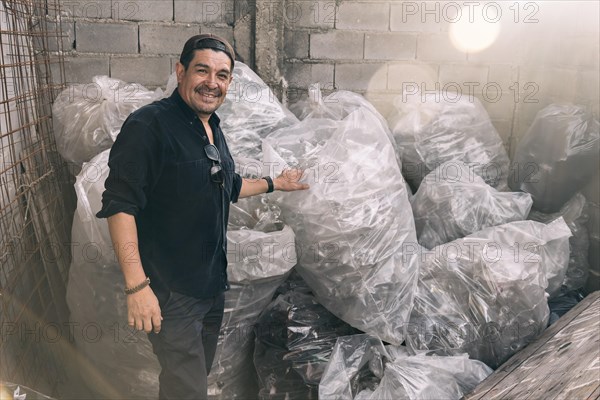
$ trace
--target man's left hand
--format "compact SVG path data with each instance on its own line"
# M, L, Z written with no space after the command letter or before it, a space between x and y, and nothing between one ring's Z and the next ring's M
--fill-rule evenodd
M299 181L302 177L304 171L299 169L286 169L278 176L273 180L274 189L281 191L289 191L304 190L309 189L309 185L304 183L300 183Z

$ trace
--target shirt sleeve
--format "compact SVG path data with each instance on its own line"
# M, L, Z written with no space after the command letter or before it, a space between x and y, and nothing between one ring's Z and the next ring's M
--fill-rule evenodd
M159 175L159 171L162 164L162 147L157 132L148 124L131 116L123 124L121 131L111 149L108 162L109 174L105 183L105 190L102 197L102 208L95 216L99 218L105 218L121 212L136 216L140 210L146 206L149 192Z
M232 189L231 193L230 200L232 203L236 203L238 201L240 192L241 190L242 183L242 179L240 175L238 173L234 173L233 180Z

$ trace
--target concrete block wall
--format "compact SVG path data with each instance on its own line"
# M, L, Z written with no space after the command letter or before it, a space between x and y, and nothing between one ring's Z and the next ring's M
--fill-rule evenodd
M305 90L307 77L331 89L346 89L361 92L385 115L393 111L392 100L413 82L426 90L441 89L443 93L460 89L465 97L474 96L481 100L511 154L539 110L552 102L568 101L586 105L597 115L600 100L598 73L598 3L582 1L568 2L492 2L344 0L332 1L285 0L287 13L283 17L284 28L283 71L294 95ZM490 34L497 30L497 39L487 48L479 52L455 45L463 30L476 24L485 25ZM466 35L468 39L479 39L477 32Z
M164 87L185 42L190 37L198 33L213 32L231 41L241 58L252 61L250 30L246 28L251 10L245 2L229 0L65 0L61 2L62 12L58 15L47 15L51 19L59 21L63 30L62 50L65 56L65 71L67 83L89 83L94 75L106 75L129 82L139 83L149 88ZM59 76L56 70L54 76Z

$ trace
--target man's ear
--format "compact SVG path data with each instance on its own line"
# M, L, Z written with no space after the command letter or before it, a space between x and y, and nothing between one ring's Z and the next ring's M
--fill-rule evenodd
M177 78L177 82L180 83L185 73L185 67L179 62L177 62L175 68L175 70Z

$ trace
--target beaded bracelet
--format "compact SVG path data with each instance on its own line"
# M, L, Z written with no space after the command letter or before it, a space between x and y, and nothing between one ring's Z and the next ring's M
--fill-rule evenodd
M147 278L141 283L131 288L125 288L124 291L126 295L130 295L136 293L140 291L150 284L150 279L149 277L145 277Z

